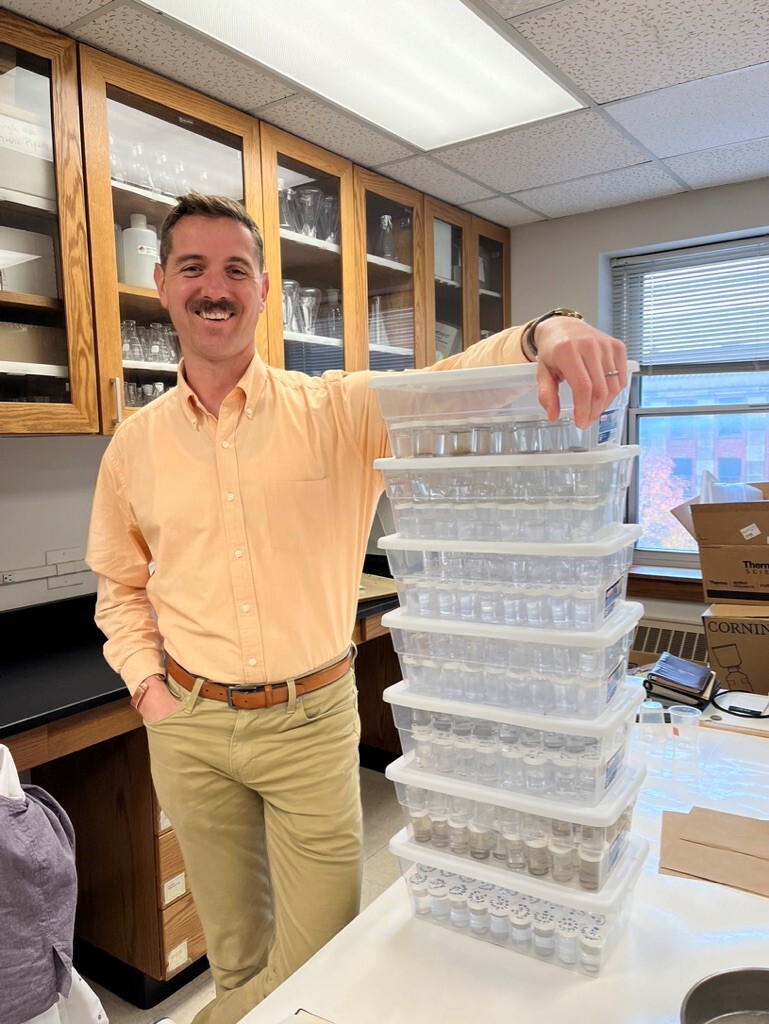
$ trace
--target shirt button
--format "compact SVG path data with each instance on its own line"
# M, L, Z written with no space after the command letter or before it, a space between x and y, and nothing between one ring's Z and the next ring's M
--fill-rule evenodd
M230 502L234 500L235 496L232 492L228 492L226 496L227 501L231 501Z
M251 658L248 662L249 666L254 666L258 663L257 662L255 658Z
M229 442L225 440L221 442L221 447L225 449L229 448Z
M242 557L242 550L237 548L234 552L234 558L238 558Z
M247 614L250 610L250 605L248 604L243 604L242 607L242 611Z

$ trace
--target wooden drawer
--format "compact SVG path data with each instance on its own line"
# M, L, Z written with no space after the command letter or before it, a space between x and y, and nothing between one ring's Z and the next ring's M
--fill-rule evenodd
M155 838L156 850L156 860L158 906L161 910L189 892L189 884L184 865L180 848L174 831L172 829Z
M202 927L193 903L192 895L188 894L160 912L161 928L162 960L165 981L205 954L206 950Z
M156 835L160 835L172 828L170 820L160 806L153 786L152 791L153 815L153 827Z

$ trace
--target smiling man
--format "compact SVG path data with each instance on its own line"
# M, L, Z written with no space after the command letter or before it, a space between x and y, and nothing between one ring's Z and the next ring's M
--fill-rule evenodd
M182 353L177 386L121 424L105 453L96 487L87 559L99 578L96 620L107 637L104 656L125 681L147 728L154 785L179 839L197 910L203 924L217 998L197 1014L194 1024L233 1024L349 922L359 910L361 834L358 758L359 725L350 647L362 562L381 483L372 461L390 452L368 372L331 371L318 378L267 367L254 351L254 331L268 291L259 230L242 207L230 199L190 194L182 198L163 224L160 264L155 275L159 295L178 332ZM523 328L511 328L434 367L442 369L538 360L539 397L551 416L557 415L557 381L569 380L580 425L595 419L626 381L622 343L555 310Z

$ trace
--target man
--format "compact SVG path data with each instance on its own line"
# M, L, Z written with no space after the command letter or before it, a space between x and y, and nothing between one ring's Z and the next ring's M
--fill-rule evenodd
M157 289L178 333L183 356L177 386L124 423L105 452L95 496L87 560L99 577L97 622L108 638L104 655L125 681L147 726L154 784L176 830L206 939L217 998L196 1016L194 1024L233 1024L358 913L361 825L358 780L356 696L349 649L363 555L381 483L372 462L389 451L369 373L329 372L319 379L266 367L254 350L254 329L269 290L258 229L240 205L227 199L190 194L179 201L163 226ZM557 382L565 377L573 387L579 424L593 420L624 383L624 349L619 342L574 319L551 315L523 340L521 329L508 330L439 365L444 368L524 361L538 350L540 398L552 417L557 413Z

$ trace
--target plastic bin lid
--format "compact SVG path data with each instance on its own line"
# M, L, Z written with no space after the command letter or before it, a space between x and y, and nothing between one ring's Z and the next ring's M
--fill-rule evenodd
M614 525L609 532L599 540L586 543L510 542L408 539L396 534L388 535L379 539L378 546L386 550L417 551L436 551L505 554L522 554L534 556L599 557L613 554L633 543L641 536L642 528L638 524Z
M408 786L462 798L492 806L505 808L595 827L606 827L615 823L627 806L635 800L647 773L646 766L638 764L628 764L616 777L597 805L586 807L563 802L556 797L531 796L502 790L490 792L488 787L414 767L414 752L400 757L386 767L385 774L390 781Z
M514 642L537 643L582 648L605 649L633 630L644 614L644 607L639 602L618 602L616 608L599 629L585 632L488 624L455 620L424 618L408 615L402 607L383 614L381 626L412 631L488 638Z
M537 368L535 363L514 364L434 371L393 371L381 373L371 378L370 385L373 389L432 390L467 389L480 386L503 386L507 384L535 384ZM627 364L628 374L639 372L639 363L628 359Z
M631 833L614 869L599 892L593 893L566 888L557 882L547 881L522 873L511 873L509 869L479 861L470 863L466 858L417 843L409 839L405 827L390 840L389 849L394 856L419 864L424 864L460 875L470 875L480 881L485 881L502 888L592 913L614 914L619 912L626 897L635 884L649 852L649 843L644 837Z
M489 721L499 724L508 724L550 732L600 739L611 737L627 718L634 717L647 694L639 678L634 682L627 681L617 688L617 693L598 718L590 720L565 718L555 715L539 715L529 712L474 704L413 693L404 680L386 688L381 695L385 701L396 706Z
M381 471L399 472L406 470L418 470L422 472L444 472L448 470L469 469L481 470L544 466L551 468L559 466L580 467L632 460L640 454L640 446L629 445L614 447L604 447L586 452L564 452L551 454L451 456L438 458L379 458L374 461L374 468Z

